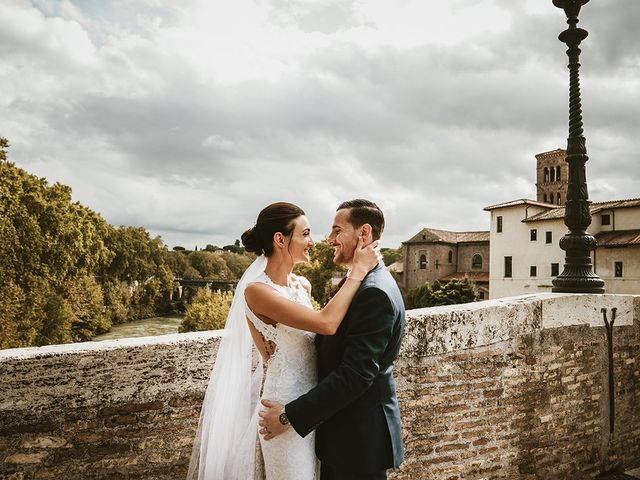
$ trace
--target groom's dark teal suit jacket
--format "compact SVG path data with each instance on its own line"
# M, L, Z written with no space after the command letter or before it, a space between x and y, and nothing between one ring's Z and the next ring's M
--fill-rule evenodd
M373 472L397 466L403 461L403 450L400 417L392 369L399 351L405 322L404 304L396 282L381 262L365 278L336 334L331 336L317 335L319 385L285 406L291 425L303 437L316 428L316 453L321 462L337 471L352 472Z

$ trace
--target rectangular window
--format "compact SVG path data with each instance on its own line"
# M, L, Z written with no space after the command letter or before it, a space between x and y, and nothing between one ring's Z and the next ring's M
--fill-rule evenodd
M551 244L552 242L552 233L551 231L547 231L546 234L546 244Z
M602 214L601 219L601 225L610 225L611 223L611 218L610 214Z
M497 233L501 233L502 231L503 221L502 223L503 217L501 216L497 216L497 220L496 231Z
M555 276L554 277L559 275L559 264L557 263L552 263L551 266L551 276Z
M537 241L537 229L531 229L530 232L530 240L533 241Z
M505 256L504 259L504 277L507 278L511 278L512 276L512 257L510 256Z
M615 262L614 265L614 276L619 278L623 277L623 262Z
M530 277L536 277L537 275L537 266L530 266Z

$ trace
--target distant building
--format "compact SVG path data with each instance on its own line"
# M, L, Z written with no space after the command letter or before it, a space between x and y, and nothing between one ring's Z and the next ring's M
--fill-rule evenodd
M566 150L558 149L535 155L537 200L519 199L486 207L491 214L490 232L454 232L426 228L404 243L405 248L404 265L393 265L405 289L409 290L437 280L444 281L466 278L475 281L482 298L495 298L551 291L553 279L563 271L566 253L559 248L559 240L569 231L563 222L568 188L568 166L566 162ZM587 232L595 236L598 246L591 256L595 271L605 282L605 292L621 294L640 294L640 198L590 203L592 222Z
M542 153L535 155L536 161L536 179L537 201L554 205L565 205L568 187L568 165L565 160L566 158L566 150L561 149L557 149L552 151Z
M486 231L472 232L454 232L429 228L425 228L403 243L405 250L403 267L394 266L394 270L398 273L404 288L409 290L437 280L445 282L452 280L468 278L476 283L481 298L488 298L489 290L489 268L490 260L489 239L490 233Z
M484 208L491 213L490 248L490 299L525 294L551 291L553 278L562 273L566 253L559 248L559 241L568 230L564 223L564 208L532 200L521 199ZM605 281L605 292L610 293L640 294L640 199L630 199L590 203L592 222L587 231L597 239L598 246L592 255L595 272Z

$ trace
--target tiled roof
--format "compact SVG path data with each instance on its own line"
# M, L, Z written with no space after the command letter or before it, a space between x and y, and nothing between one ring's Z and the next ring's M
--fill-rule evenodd
M501 208L516 206L521 205L534 205L547 208L555 208L555 205L528 199L519 199L511 201L493 205L484 208L485 211L489 211L494 209Z
M640 230L624 230L620 231L601 232L595 235L598 247L605 247L632 246L640 246Z
M485 242L489 242L490 238L490 231L477 231L475 232L461 232L457 233L457 242L460 243Z
M635 207L640 206L640 198L634 198L632 199L616 200L604 202L595 202L591 204L591 213L593 214L603 210L622 208Z
M437 242L453 244L475 242L489 242L490 235L489 231L461 232L454 232L429 228L425 228L404 243L417 243L428 242L435 243Z
M552 156L557 156L561 154L562 154L566 157L566 150L562 149L556 149L554 150L537 154L534 156L538 159L547 157Z
M637 207L640 206L640 199L638 198L632 199L617 200L602 202L593 202L590 206L590 211L592 215L601 211L606 210L621 208ZM556 207L548 211L540 213L522 221L526 222L540 221L545 220L560 219L564 218L565 212L565 207Z
M441 281L462 280L466 278L477 283L489 283L489 272L456 272L440 279Z
M565 211L565 207L557 207L550 210L534 215L523 220L523 222L529 222L547 220L560 219L564 218Z

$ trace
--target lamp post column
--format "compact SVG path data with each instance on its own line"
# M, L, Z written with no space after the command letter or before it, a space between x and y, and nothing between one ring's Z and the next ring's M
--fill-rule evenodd
M568 189L565 207L565 224L570 230L560 239L560 246L566 253L564 271L553 280L553 292L584 293L604 293L604 282L594 273L590 252L596 248L596 239L586 231L591 223L585 165L588 159L583 129L579 74L579 65L580 44L588 35L587 30L577 27L579 10L589 0L552 0L555 6L564 10L567 17L568 29L559 34L559 40L568 46L567 54L569 58L569 134L567 144L567 159L569 170Z

